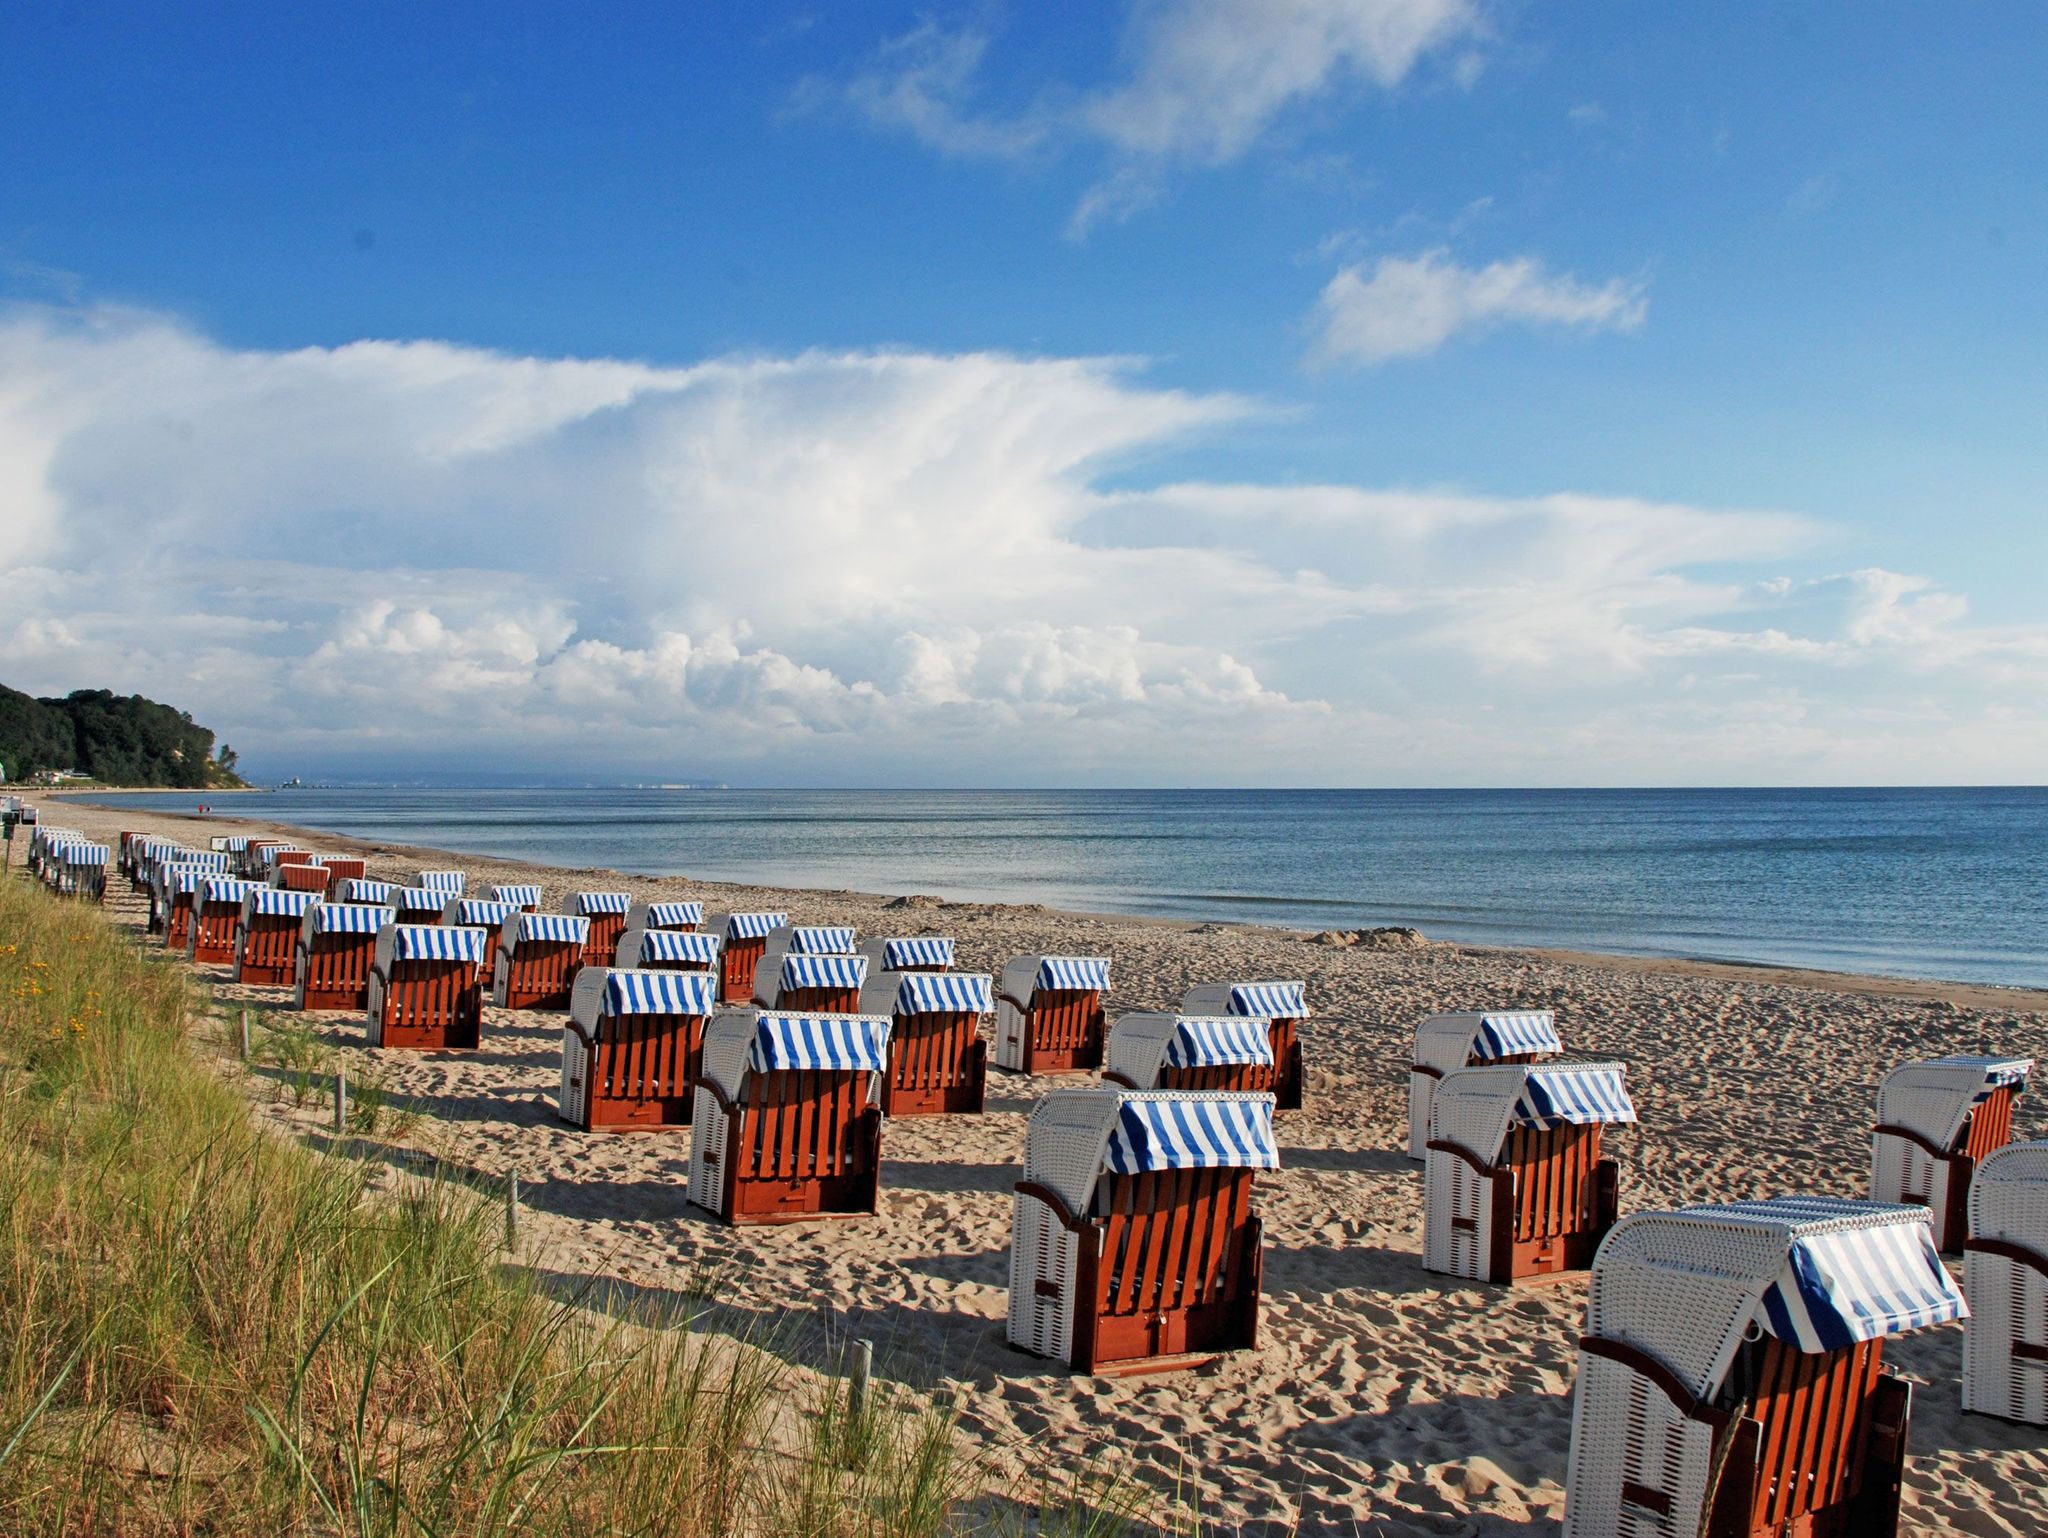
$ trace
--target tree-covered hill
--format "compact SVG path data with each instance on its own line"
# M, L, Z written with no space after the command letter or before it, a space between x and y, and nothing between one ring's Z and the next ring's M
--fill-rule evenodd
M195 724L188 713L139 696L118 696L106 690L80 690L62 698L39 699L0 685L0 762L9 781L21 781L43 771L80 771L107 785L185 788L226 788L240 785L233 750L224 746L215 754L213 731Z

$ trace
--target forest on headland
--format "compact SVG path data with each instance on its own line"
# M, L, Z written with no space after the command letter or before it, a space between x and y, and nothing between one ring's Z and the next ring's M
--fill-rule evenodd
M50 775L81 775L98 783L115 786L224 789L242 786L233 749L223 744L216 753L214 731L195 723L188 712L137 695L121 696L105 690L79 690L61 698L40 698L0 685L0 772L10 784Z

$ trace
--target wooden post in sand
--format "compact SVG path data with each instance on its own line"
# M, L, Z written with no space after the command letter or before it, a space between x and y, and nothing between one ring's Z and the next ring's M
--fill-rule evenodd
M860 1425L865 1411L873 1360L873 1342L863 1339L855 1341L849 1381L848 1400L849 1418L856 1428Z
M348 1119L347 1094L347 1085L344 1071L337 1071L334 1077L334 1130L337 1136L346 1136Z
M244 1063L248 1062L251 1052L251 1029L250 1010L245 1006L240 1012L240 1027L239 1036L240 1058Z
M516 1254L518 1245L517 1219L518 1215L519 1185L517 1171L507 1172L505 1188L505 1244L508 1252Z

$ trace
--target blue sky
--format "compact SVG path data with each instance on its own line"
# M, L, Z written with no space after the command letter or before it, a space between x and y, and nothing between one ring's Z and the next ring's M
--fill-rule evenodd
M2048 768L2048 620L2039 603L2048 186L2039 174L2048 20L2036 7L1816 6L1731 18L1715 8L1429 0L1186 0L1023 6L543 8L15 7L0 59L0 327L0 512L19 528L0 624L8 683L45 690L106 683L188 703L266 769L318 772L530 762L768 781L1531 783L2038 780ZM1294 764L1214 746L1275 732L1312 745ZM145 615L106 596L141 581Z

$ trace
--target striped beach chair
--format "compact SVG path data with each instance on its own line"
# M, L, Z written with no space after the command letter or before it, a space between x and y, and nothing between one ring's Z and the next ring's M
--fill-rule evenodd
M1273 1094L1278 1077L1268 1022L1252 1016L1190 1015L1167 1012L1134 1012L1119 1017L1109 1031L1105 1049L1104 1080L1135 1090L1194 1090Z
M488 950L488 936L480 929L388 922L378 934L371 966L366 1007L368 1045L418 1050L471 1050L480 1046L482 1001L477 971Z
M987 1048L981 1036L981 1021L994 1010L993 979L987 974L928 971L884 971L866 981L857 1006L864 1015L885 1016L891 1020L889 1064L880 1102L886 1117L981 1114L985 1108Z
M232 877L209 876L201 882L193 900L188 957L195 965L229 965L235 961L246 894L258 884Z
M870 973L899 972L947 972L954 966L955 942L951 937L935 936L879 937L867 940L860 946L860 953L868 959Z
M367 1009L370 975L380 930L391 921L390 909L380 905L323 902L311 906L302 919L294 959L294 1005L301 1010L338 1010L357 1012Z
M320 858L315 852L294 846L285 846L265 849L263 868L251 879L259 879L269 884L278 884L278 872L288 865L310 865L319 863Z
M750 1007L720 1010L706 1029L695 1107L688 1197L691 1202L736 1225L871 1215L878 1207L883 1117L877 1104L880 1083L887 1070L890 1023L887 1018L850 1014L806 1015L759 1011Z
M1566 1538L1630 1538L1648 1534L1749 1538L1890 1538L1896 1534L1910 1410L1910 1388L1881 1367L1884 1337L1964 1318L1969 1310L1937 1257L1925 1210L1826 1198L1784 1198L1634 1215L1616 1224L1594 1263L1575 1391L1564 1525Z
M336 895L336 901L352 905L368 904L386 907L392 906L394 895L401 889L394 883L361 877L343 879Z
M442 912L451 897L461 895L427 887L407 886L391 888L386 901L396 915L399 923L411 925L432 925L438 923Z
M270 884L276 889L324 895L332 884L333 878L323 859L316 857L308 861L278 864L273 873Z
M1071 1088L1052 1090L1029 1117L1022 1180L1014 1188L1007 1338L1013 1346L1086 1372L1124 1374L1199 1365L1223 1352L1256 1347L1262 1272L1262 1228L1250 1202L1256 1172L1278 1168L1270 1096Z
M539 912L543 894L539 884L495 884L490 889L490 898L493 902L507 904L515 910L530 913Z
M755 973L770 934L788 923L786 915L778 912L717 912L706 917L706 930L720 938L723 975L721 998L726 1003L743 1005L752 999Z
M1968 1232L1968 1197L1973 1171L1989 1154L2011 1142L2014 1102L2025 1089L2034 1060L2015 1057L1953 1056L1895 1067L1881 1082L1877 1098L1870 1195L1876 1201L1928 1206L1938 1249L1960 1253Z
M245 879L267 878L268 868L265 851L275 848L295 848L288 840L248 838L232 856L231 871Z
M620 935L624 932L626 915L631 905L630 895L624 892L588 891L572 893L564 899L561 910L564 914L587 919L589 923L581 965L605 967L610 966Z
M701 929L705 920L702 902L687 900L663 900L635 899L629 907L625 926L627 930L674 931L692 932Z
M1964 1291L1971 1310L1963 1358L1963 1410L2032 1425L2048 1425L2048 1141L2006 1145L1987 1154L1978 1166L1969 1192Z
M123 830L119 835L115 848L116 867L120 875L129 881L131 890L140 891L143 887L138 875L138 864L141 850L149 835L138 831Z
M1419 1162L1425 1159L1433 1094L1444 1074L1458 1068L1488 1064L1508 1065L1532 1062L1562 1050L1551 1010L1513 1010L1438 1014L1424 1020L1418 1030L1410 1079L1408 1157Z
M1234 1016L1266 1019L1272 1047L1276 1079L1273 1089L1276 1111L1301 1109L1305 1083L1304 1052L1300 1031L1310 1012L1302 981L1236 981L1193 985L1183 995L1180 1011L1183 1015Z
M516 913L508 916L498 934L492 999L497 1006L517 1010L569 1009L572 984L583 966L591 920L566 914Z
M644 929L629 927L621 936L612 965L622 969L697 971L718 974L721 946L718 936L712 933L689 930Z
M585 967L577 976L563 1038L559 1110L561 1118L587 1131L673 1129L691 1124L706 1024L716 1008L717 978L708 972L629 971Z
M491 939L479 971L480 986L487 996L493 988L498 950L506 923L522 910L503 900L456 897L444 904L439 919L440 924L483 929Z
M67 843L62 850L59 881L59 889L65 895L83 901L99 903L104 900L111 852L108 846L83 840Z
M410 885L439 893L444 904L448 898L464 896L467 892L467 878L464 872L457 870L421 870Z
M201 885L218 873L196 864L170 863L159 867L156 879L157 885L152 908L162 916L156 926L168 951L189 951L193 917Z
M788 953L766 956L756 971L754 1003L761 1008L798 1013L858 1013L860 993L866 978L867 959L858 955Z
M236 955L235 982L261 986L289 986L295 982L298 944L307 912L322 901L319 892L250 885L245 895L239 927L240 937Z
M1424 1262L1429 1271L1504 1284L1529 1277L1586 1268L1618 1214L1618 1169L1601 1151L1603 1126L1637 1120L1620 1062L1574 1062L1453 1069L1436 1085L1425 1165Z
M327 873L327 895L338 900L341 884L346 881L365 878L367 873L366 861L360 857L335 855L322 856L321 864Z
M784 925L778 927L767 936L756 972L758 993L758 980L764 970L772 975L784 955L850 957L857 954L855 929L849 926L829 925Z
M1003 970L998 988L995 1057L997 1067L1027 1073L1055 1073L1100 1069L1106 1032L1103 998L1109 987L1110 958L1034 955L1017 956Z

